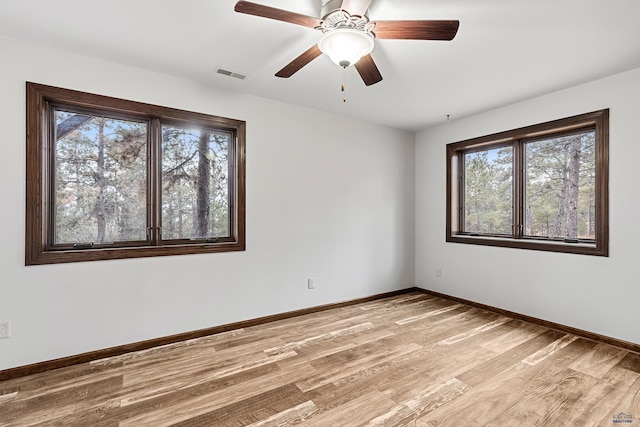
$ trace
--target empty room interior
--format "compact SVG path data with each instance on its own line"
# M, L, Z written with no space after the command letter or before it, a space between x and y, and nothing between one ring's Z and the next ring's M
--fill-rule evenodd
M640 424L640 240L638 179L633 177L640 154L640 66L640 3L636 0L490 1L450 0L196 0L82 1L6 0L0 3L0 117L4 163L1 172L3 236L0 245L0 426L408 425L419 426L600 426Z

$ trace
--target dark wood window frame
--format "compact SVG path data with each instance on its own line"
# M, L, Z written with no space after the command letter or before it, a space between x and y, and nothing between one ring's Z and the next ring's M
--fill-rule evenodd
M245 155L246 123L242 121L132 101L27 82L26 87L26 224L25 265L48 264L143 257L239 251L245 250ZM82 111L102 113L133 120L141 120L150 123L148 146L149 160L147 169L149 186L147 197L149 235L146 241L133 244L126 242L120 244L81 248L52 246L51 203L52 192L51 177L51 140L53 129L51 110L56 104ZM161 122L219 130L233 134L229 146L229 172L230 236L217 239L189 240L162 240L159 224L159 204L161 188L158 175L158 148Z
M601 256L608 256L609 246L608 183L609 175L609 109L589 113L448 144L446 148L446 242L526 249ZM591 241L577 241L553 240L523 235L524 175L523 158L520 150L513 153L513 231L511 235L504 236L480 235L463 232L463 194L461 172L463 168L462 158L464 153L519 144L524 140L530 140L543 137L550 137L582 129L595 129L595 193L596 207L595 239Z

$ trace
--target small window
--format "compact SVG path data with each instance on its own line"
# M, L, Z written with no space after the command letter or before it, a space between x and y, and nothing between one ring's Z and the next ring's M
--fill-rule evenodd
M608 109L596 112L447 145L447 241L452 242L608 256Z
M244 250L244 173L245 122L35 84L27 82L27 202L26 265L152 256Z

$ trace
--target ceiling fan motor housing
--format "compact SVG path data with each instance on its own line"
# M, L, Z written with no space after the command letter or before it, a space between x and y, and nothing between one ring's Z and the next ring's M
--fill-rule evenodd
M343 1L341 0L329 0L325 2L324 2L321 9L321 15L323 20L331 13L341 9Z

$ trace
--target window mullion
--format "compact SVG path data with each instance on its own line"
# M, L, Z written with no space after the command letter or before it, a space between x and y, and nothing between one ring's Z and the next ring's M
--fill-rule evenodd
M148 140L148 157L149 161L148 170L147 212L148 218L148 237L152 245L159 245L161 240L160 227L161 186L161 137L160 122L158 118L150 120Z
M524 230L524 197L525 174L524 145L522 140L515 140L513 147L513 156L514 162L513 166L514 180L513 209L513 237L517 239L523 238Z

